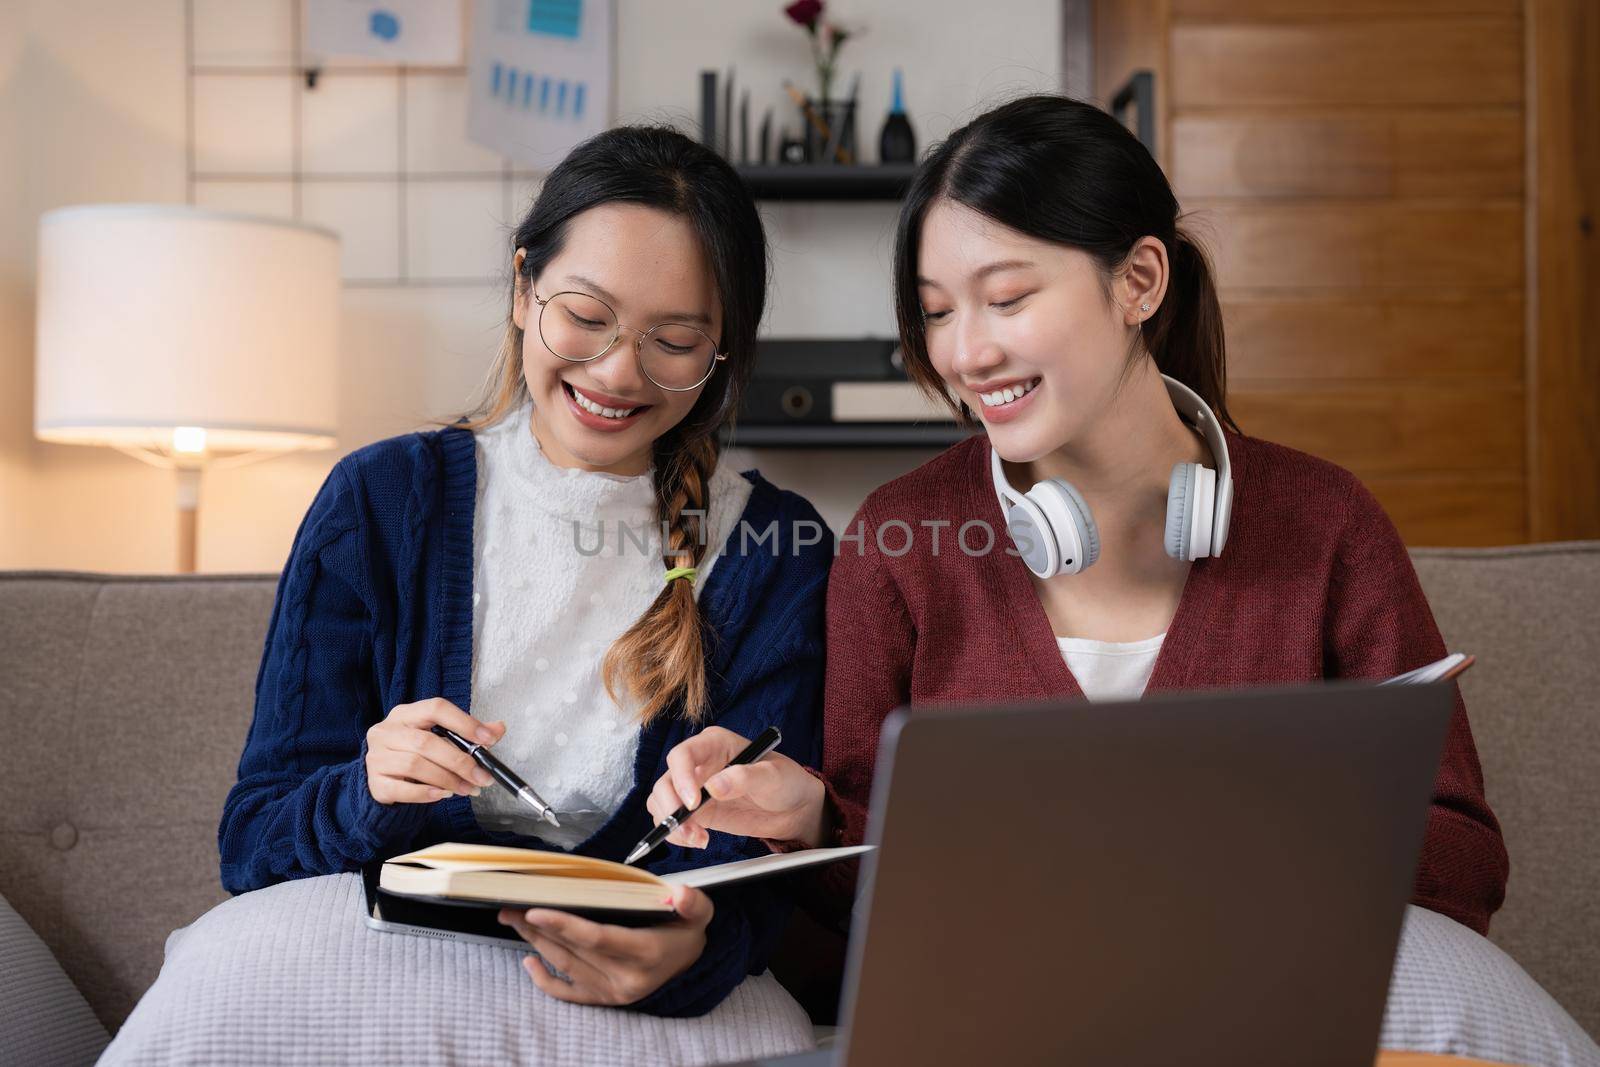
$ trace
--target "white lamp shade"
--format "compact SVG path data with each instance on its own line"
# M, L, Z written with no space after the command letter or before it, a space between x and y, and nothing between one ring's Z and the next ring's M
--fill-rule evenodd
M327 448L336 445L340 287L338 238L333 232L298 223L173 205L95 205L54 210L41 217L38 268L35 434L42 441L171 448L178 428L202 428L208 450Z

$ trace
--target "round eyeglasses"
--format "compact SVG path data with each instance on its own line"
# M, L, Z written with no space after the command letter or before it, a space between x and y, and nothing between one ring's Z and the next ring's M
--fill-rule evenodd
M565 361L579 363L594 361L610 351L626 328L637 335L634 345L642 373L656 386L669 391L687 391L697 388L710 378L718 361L726 360L728 354L717 352L715 342L701 330L681 323L662 323L642 332L621 325L613 309L595 296L563 290L544 300L535 291L532 298L540 307L538 329L542 342L550 352Z

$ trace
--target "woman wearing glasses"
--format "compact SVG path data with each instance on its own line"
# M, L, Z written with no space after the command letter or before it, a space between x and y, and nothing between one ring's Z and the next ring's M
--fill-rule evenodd
M482 404L455 423L363 447L338 463L305 517L280 583L258 686L255 718L220 825L222 883L235 894L290 879L354 870L375 859L445 840L522 844L620 860L651 826L644 802L672 747L711 722L746 736L776 724L790 758L812 764L818 751L824 590L832 549L819 515L802 499L720 462L718 438L748 380L766 291L766 243L755 205L734 170L708 150L671 130L619 127L580 145L549 176L514 236L509 324ZM673 893L678 921L648 930L622 929L547 910L499 914L543 958L522 957L530 983L561 1001L628 1006L657 1015L700 1015L764 965L786 910L771 888L759 885L708 896L690 888ZM431 727L485 742L549 804L559 828L500 786ZM648 867L657 872L742 858L764 846L726 837L706 857L679 849ZM776 523L778 542L746 540Z

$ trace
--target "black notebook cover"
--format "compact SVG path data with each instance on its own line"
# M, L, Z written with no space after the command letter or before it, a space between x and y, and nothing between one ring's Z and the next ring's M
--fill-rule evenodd
M381 906L381 919L405 924L501 938L519 942L523 940L513 928L498 921L497 914L502 907L526 910L533 906L523 902L462 900L394 893L379 887L378 880L382 865L380 861L366 865L362 871L368 914L372 916L375 905ZM675 914L668 912L643 912L625 909L588 908L565 906L554 908L598 922L633 927L656 925L673 920Z

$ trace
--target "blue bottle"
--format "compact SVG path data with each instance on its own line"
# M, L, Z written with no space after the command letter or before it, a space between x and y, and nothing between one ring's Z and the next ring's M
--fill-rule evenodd
M893 89L892 106L880 133L879 158L881 163L908 163L914 161L916 150L915 136L904 109L901 69L896 68L893 74Z

